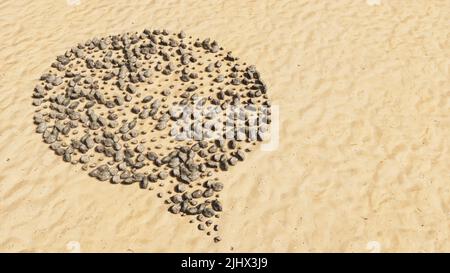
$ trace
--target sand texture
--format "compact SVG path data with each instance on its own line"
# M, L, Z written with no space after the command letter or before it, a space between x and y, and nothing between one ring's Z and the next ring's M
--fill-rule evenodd
M0 252L7 252L279 252L392 252L409 251L432 252L450 251L449 229L450 225L450 33L450 1L357 0L353 1L135 1L71 0L67 1L31 0L2 0L0 4L0 153ZM279 145L272 151L254 150L243 163L219 176L226 186L220 197L225 208L220 219L222 242L215 243L186 220L162 211L168 209L156 195L159 191L147 191L132 187L98 182L78 167L65 163L50 150L35 131L31 93L38 79L56 57L78 43L90 38L141 30L146 28L165 28L174 32L181 30L194 37L213 39L247 63L256 65L268 87L270 100L279 108Z

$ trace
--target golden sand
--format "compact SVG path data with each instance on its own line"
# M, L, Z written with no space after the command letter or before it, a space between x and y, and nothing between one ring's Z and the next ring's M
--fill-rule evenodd
M357 0L349 1L134 1L72 0L66 1L20 0L0 2L0 61L0 251L46 252L50 251L209 252L223 251L248 252L256 251L307 252L338 251L352 252L449 251L450 185L449 141L450 131L450 53L449 38L450 1ZM194 37L214 39L259 70L268 86L270 98L280 109L279 146L273 151L254 151L247 160L220 177L227 187L221 194L225 209L221 219L221 243L214 244L184 219L160 212L166 208L155 194L132 187L116 187L98 182L76 167L64 163L43 143L32 122L31 94L36 81L55 57L74 45L92 37L141 30L148 27L165 28L175 31L184 30Z

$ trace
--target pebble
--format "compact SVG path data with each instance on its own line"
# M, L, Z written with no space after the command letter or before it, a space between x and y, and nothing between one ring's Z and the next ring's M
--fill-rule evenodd
M165 129L167 127L167 123L166 121L162 121L158 123L155 128L158 130L160 130L160 131Z
M158 177L163 180L167 178L168 177L168 173L164 171L160 171L162 172L159 172Z
M181 203L183 200L182 196L178 194L176 194L171 197L171 201L176 204Z
M82 155L80 158L80 163L88 163L90 159L90 157L86 155Z
M237 164L238 160L237 158L233 157L231 157L228 161L229 165L234 166Z
M222 211L222 203L221 205L220 201L216 200L213 200L211 203L211 205L214 210L219 212Z
M215 78L215 82L220 83L224 81L224 76L223 75L219 75Z
M204 216L208 218L213 217L215 215L214 211L210 208L205 208L202 213L203 215Z
M219 192L223 189L223 184L220 182L216 182L211 185L213 186L211 186L214 191Z
M177 204L173 204L175 205L172 205L169 209L170 212L174 214L178 214L181 210L181 205Z
M208 189L204 191L203 196L203 197L208 198L214 195L214 191L212 189Z
M181 184L181 183L177 185L175 191L176 189L176 192L182 193L186 191L187 186L185 184Z
M245 160L245 154L242 150L238 150L237 152L236 150L236 157L240 160L242 161Z
M194 190L196 191L192 192L192 197L195 198L200 198L202 195L202 190Z

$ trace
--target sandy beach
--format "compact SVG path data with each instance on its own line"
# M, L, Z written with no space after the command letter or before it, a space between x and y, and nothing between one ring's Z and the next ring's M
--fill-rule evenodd
M398 0L286 1L267 0L261 1L195 1L5 0L0 3L0 33L3 40L0 47L0 246L1 252L450 252L449 230L450 226L450 40L450 2L434 0L402 1ZM195 37L215 40L242 60L257 67L267 85L269 98L279 110L279 142L274 149L252 151L244 162L219 176L226 186L221 195L224 210L220 219L222 242L215 243L185 219L166 213L166 205L156 197L158 192L98 182L77 166L65 163L44 144L33 123L32 91L39 78L56 58L75 45L88 39L127 32L141 31L147 28L167 29L176 32L182 30Z

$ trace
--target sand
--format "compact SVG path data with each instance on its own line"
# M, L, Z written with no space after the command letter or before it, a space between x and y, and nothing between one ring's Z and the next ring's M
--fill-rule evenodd
M0 252L218 252L342 252L449 251L450 198L449 113L450 108L449 77L450 52L448 24L450 9L449 1L364 1L164 1L76 1L6 0L0 3L1 64L0 72ZM55 57L79 42L93 37L129 31L140 31L147 27L165 28L175 31L183 30L195 37L211 37L259 70L268 86L271 101L280 108L278 147L271 151L254 151L240 166L220 175L226 186L221 196L226 210L221 216L222 242L215 244L185 219L161 212L166 207L152 192L100 183L78 168L62 162L41 140L32 122L31 92L39 77Z

